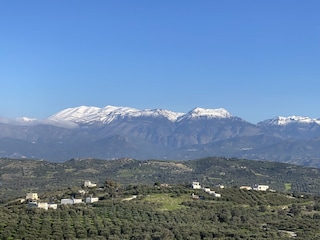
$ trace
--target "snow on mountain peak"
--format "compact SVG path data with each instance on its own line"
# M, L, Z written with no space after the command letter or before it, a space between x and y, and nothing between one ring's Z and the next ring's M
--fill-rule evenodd
M52 115L49 119L54 120L59 120L70 121L78 123L92 123L96 122L109 123L116 119L128 117L162 117L166 118L170 121L176 121L178 117L182 115L181 113L177 113L166 110L156 109L150 110L152 109L139 110L134 108L124 107L118 107L109 105L103 108L83 106L78 107L74 108L69 108L61 111L56 114Z
M66 121L70 121L80 123L86 120L96 116L99 112L100 110L101 109L97 107L81 106L80 107L70 108L65 109L55 114L48 118L51 120L57 121L61 120Z
M208 109L197 107L182 116L178 119L178 121L182 121L184 119L216 119L227 118L231 118L232 116L228 111L223 108L212 109Z
M315 123L320 125L320 119L311 118L307 117L297 116L291 116L287 117L279 116L278 117L260 122L259 125L275 125L282 126L287 125L293 123L299 123L306 124Z
M186 114L182 118L192 119L207 118L211 119L218 118L229 118L233 116L228 112L228 111L223 108L211 109L207 109L198 107L196 108L195 108Z
M205 118L209 119L216 118L230 118L231 114L223 108L213 109L196 108L186 114L182 113L173 112L168 110L158 109L149 109L139 110L134 108L124 107L119 107L107 105L107 106L102 108L96 107L83 106L72 108L68 108L57 113L48 118L51 120L58 121L60 120L67 121L78 123L88 124L96 122L109 123L116 119L128 117L144 117L165 118L172 122L179 121L184 118L190 119Z
M123 107L119 107L109 106L109 105L103 108L102 108L90 106L83 106L72 108L68 108L57 113L48 118L52 120L60 121L58 120L70 121L78 123L85 123L102 122L106 123L110 122L114 119L129 112L136 111L135 109Z
M178 113L166 110L160 109L144 109L146 110L142 110L141 113L142 116L159 117L164 117L173 122L177 120L178 118L179 117L183 115L183 113Z

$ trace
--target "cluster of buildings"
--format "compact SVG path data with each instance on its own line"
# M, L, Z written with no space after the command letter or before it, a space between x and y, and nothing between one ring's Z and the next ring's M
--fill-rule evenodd
M40 202L40 200L37 193L32 192L26 194L26 200L27 202L29 207L34 207L43 209L47 210L51 208L52 209L57 209L58 204L54 203L52 203ZM98 202L100 198L91 196L90 197L86 197L84 200L81 198L78 199L76 198L61 199L60 202L61 205L70 205L82 203L91 203ZM97 186L97 184L91 183L91 181L86 180L83 186L87 188L92 188ZM84 190L79 190L79 193L84 194L87 192Z
M265 191L270 190L269 186L268 185L264 185L256 184L252 187L250 186L241 186L240 189L245 190L250 190L261 191Z
M37 193L32 192L26 194L26 200L28 204L29 207L35 207L47 210L50 209L57 209L58 204L54 203L40 202L40 200ZM91 203L98 202L100 198L96 197L90 196L83 199L84 198L71 198L61 199L60 202L61 205L69 205L85 203L89 204ZM209 188L207 187L202 187L199 182L195 181L193 182L192 183L192 188L195 189L201 189L205 192L213 196L213 197L220 198L221 194L217 193ZM247 190L263 191L267 191L267 190L271 191L268 185L264 185L256 184L253 186L241 186L240 189ZM92 181L85 180L83 186L86 188L93 188L97 186L97 184L90 182ZM88 192L82 189L78 192L83 195L87 193ZM192 196L193 199L197 199L200 197L198 196L193 193ZM225 188L224 187L223 185L218 185L217 187L221 189ZM124 200L130 200L134 198L136 198L136 196L132 197Z
M209 188L208 187L202 188L199 182L195 181L192 184L192 188L195 189L202 189L207 193L215 197L220 198L221 196L221 194L217 193ZM219 188L223 189L225 187L222 185L218 185ZM195 196L193 193L192 198L196 198L196 194Z
M61 205L65 205L67 204L71 205L81 203L91 203L98 202L99 200L99 198L90 196L90 197L85 198L85 200L84 202L82 198L76 199L77 198L65 199L61 199Z
M221 197L221 194L217 193L209 188L207 187L202 187L199 182L195 181L193 182L192 183L192 188L195 189L201 189L205 192L213 196L218 198ZM256 184L251 187L252 186L241 186L240 189L245 190L263 191L272 191L268 185L267 185ZM192 193L192 198L196 199L200 197ZM221 189L225 188L224 187L223 185L218 185L217 187Z
M57 204L54 203L40 202L40 200L37 193L27 193L26 196L26 201L28 202L28 206L31 207L35 207L47 210L50 208L53 209L57 209Z

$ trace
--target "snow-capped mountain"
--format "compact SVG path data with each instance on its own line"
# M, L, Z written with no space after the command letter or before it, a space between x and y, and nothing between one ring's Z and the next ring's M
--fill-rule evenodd
M278 117L271 119L265 120L261 122L258 123L258 125L265 126L282 126L291 124L295 123L296 124L315 124L313 123L320 125L320 119L311 118L307 117L297 116L291 116L287 117L279 116Z
M116 119L133 118L145 117L160 118L165 118L172 122L179 121L186 119L204 119L225 118L229 118L233 116L226 110L222 108L214 109L195 108L186 114L182 113L173 112L168 110L156 109L149 109L139 110L134 108L124 107L117 107L109 105L103 108L86 106L82 106L73 108L69 108L61 111L49 117L50 120L61 121L59 120L77 122L75 123L90 124L99 122L106 123L110 123Z
M161 109L148 109L140 110L135 108L111 106L109 105L101 108L92 106L83 106L65 109L43 120L39 120L25 117L13 120L5 118L0 118L0 157L15 157L42 158L54 161L62 161L77 157L91 157L107 159L121 157L128 157L140 159L156 158L161 159L192 159L200 157L210 156L241 157L251 159L265 159L290 162L320 166L320 120L306 117L293 116L287 117L278 117L253 124L233 115L223 108L209 109L197 107L186 113L182 113Z
M223 108L213 109L206 109L198 107L196 108L195 108L186 114L181 115L177 120L177 121L181 121L186 119L189 120L208 119L231 118L232 116L228 111Z
M294 116L284 117L280 116L275 118L266 120L258 123L257 126L267 135L277 136L283 139L307 139L320 137L320 120L312 118L299 116Z
M48 118L51 120L60 121L60 120L76 122L76 123L89 124L101 122L107 124L117 119L131 118L148 117L161 118L165 118L172 122L176 121L178 117L182 115L182 113L176 113L171 111L158 109L151 109L139 110L134 108L124 107L118 107L109 105L103 108L84 106L73 108L69 108L55 114Z

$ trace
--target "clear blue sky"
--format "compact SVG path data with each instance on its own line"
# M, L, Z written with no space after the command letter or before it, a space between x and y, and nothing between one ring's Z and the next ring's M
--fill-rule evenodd
M265 1L232 0L228 1L213 0L199 1L189 0L165 1L104 1L65 0L46 1L40 0L16 1L2 0L0 6L0 116L12 118L25 116L43 119L65 108L83 105L102 107L109 105L133 107L140 109L151 108L160 108L180 112L187 112L195 107L212 108L223 107L233 114L253 123L280 115L286 116L297 115L320 118L320 1L271 0Z

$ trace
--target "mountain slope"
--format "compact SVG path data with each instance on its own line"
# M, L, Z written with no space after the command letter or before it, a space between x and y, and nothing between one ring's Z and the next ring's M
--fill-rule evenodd
M293 162L305 165L320 166L319 158L320 152L317 146L320 135L320 120L306 117L293 116L289 117L279 117L263 121L257 124L253 124L233 115L223 108L213 109L195 108L186 113L178 113L161 109L150 109L140 110L128 107L118 107L109 105L103 108L86 106L65 109L44 120L40 120L29 118L23 118L12 120L0 118L0 156L7 157L22 157L44 159L55 161L64 161L76 157L95 157L109 159L123 157L131 157L139 159L175 159L180 160L211 156L245 157L252 159L265 159L277 161Z
M320 136L320 119L314 119L306 117L292 116L290 117L278 117L260 122L256 125L266 134L271 134L275 136L279 137L283 139L305 139L316 138Z

